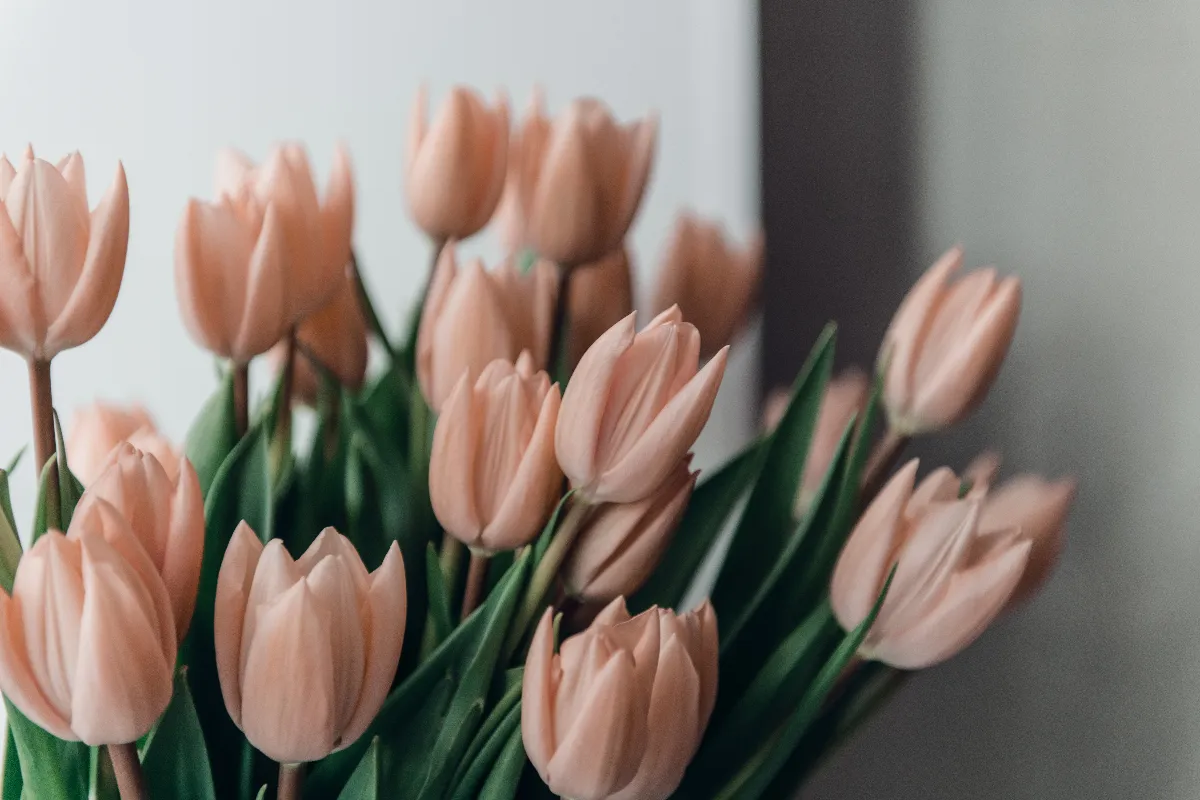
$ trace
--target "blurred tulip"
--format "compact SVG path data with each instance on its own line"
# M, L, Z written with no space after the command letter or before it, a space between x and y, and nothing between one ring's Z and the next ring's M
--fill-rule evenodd
M123 277L129 233L129 197L123 166L118 163L115 178L99 204L89 214L83 159L76 151L54 165L35 157L29 147L16 170L4 155L0 159L0 278L0 346L31 360L48 361L61 351L78 346L94 337L106 322L114 306Z
M515 361L522 351L529 350L538 369L546 366L557 285L553 265L539 261L528 274L521 274L511 258L495 271L487 272L477 258L458 270L454 245L450 242L441 252L426 298L417 338L416 371L421 389L431 408L439 411L450 392L465 373L473 383L488 364L497 359Z
M273 538L265 547L245 522L240 523L225 554L218 577L214 621L217 669L228 714L255 747L280 764L314 761L351 744L364 733L389 691L398 665L405 627L406 605L405 573L400 552L394 541L379 569L369 575L351 542L331 527L324 530L301 557L294 562L281 541Z
M586 602L607 602L623 595L631 595L640 589L656 568L670 543L686 508L699 473L690 471L690 457L679 463L672 475L651 495L634 503L601 505L587 521L564 566L562 576L568 592L571 596Z
M553 438L560 402L559 390L543 371L535 373L531 358L525 352L515 365L499 359L488 365L473 386L464 374L449 397L436 426L429 467L430 497L434 512L446 531L475 550L491 552L515 549L536 538L556 504L562 487L562 474L555 459Z
M120 406L103 402L95 402L75 410L66 439L66 447L70 470L85 486L90 485L107 465L113 450L123 442L129 442L142 451L154 455L173 482L179 476L181 453L173 444L160 434L153 420L141 405Z
M605 106L596 99L577 100L543 132L536 121L522 130L517 180L517 200L526 243L541 256L568 268L596 261L619 247L640 205L652 164L657 125L653 117L620 127Z
M850 368L829 382L822 399L803 474L798 501L798 510L807 508L819 490L832 464L839 445L848 427L865 409L870 393L870 382L868 376L857 368Z
M345 267L349 263L354 212L354 184L348 153L342 145L336 146L324 203L319 201L307 154L303 146L295 143L287 143L274 147L264 164L256 167L248 157L235 150L227 149L218 154L216 193L244 203L250 198L255 198L258 208L272 208L278 229L287 302L287 326L296 325L327 304L338 289Z
M570 278L567 321L569 356L572 364L577 364L586 350L604 333L634 311L632 270L627 248L621 247L598 261L575 269Z
M761 277L764 244L762 234L758 232L744 248L739 249L728 243L722 226L687 213L679 215L658 273L654 304L655 314L677 304L686 318L696 326L706 347L706 355L730 343L751 313Z
M600 337L583 356L564 394L556 437L556 451L561 468L584 499L594 503L607 502L632 503L650 496L666 479L684 458L707 421L724 372L727 349L722 349L703 369L699 369L700 338L694 326L684 322L678 308L670 308L635 335L634 315L628 316Z
M357 286L352 273L347 272L341 286L330 303L307 318L297 329L297 342L307 353L297 352L294 358L293 397L314 407L320 394L321 378L318 368L311 364L309 356L313 356L349 390L357 391L363 386L368 360L368 345L366 323L358 296ZM280 342L271 350L272 360L277 370L281 369L288 348L285 342Z
M1021 536L1031 544L1028 564L1010 601L1010 606L1028 599L1042 587L1058 562L1064 542L1067 518L1075 496L1077 484L1072 477L1049 482L1039 476L1027 474L1017 476L987 493L980 518L980 530L985 532L1002 531L1017 527Z
M940 258L911 289L892 321L881 348L880 364L884 377L884 397L892 430L903 435L914 435L946 427L968 416L986 396L1003 362L1015 332L1021 306L1021 283L1015 276L998 281L994 268L976 269L952 284L951 276L963 266L963 251L956 246Z
M867 617L884 586L893 564L899 563L882 608L863 644L862 655L902 669L920 669L944 661L971 644L1006 606L1020 582L1030 556L1030 543L1016 527L979 533L983 497L975 493L959 500L961 480L945 467L929 475L914 489L917 461L912 460L893 477L867 509L852 532L835 567L830 592L834 612L842 628L851 629Z
M171 601L176 632L181 642L188 630L194 608L199 580L205 533L204 506L197 475L186 458L177 464L177 476L170 476L153 454L139 450L125 441L110 453L108 464L80 500L77 513L96 502L108 502L124 517L161 576Z
M505 184L499 204L491 222L497 230L502 245L507 253L516 253L528 245L527 222L520 194L521 165L527 161L539 158L549 134L550 121L543 111L544 102L541 88L535 86L525 115L510 136Z
M509 146L509 113L506 99L501 95L493 108L488 108L476 92L461 86L454 87L428 128L427 123L427 93L423 85L418 92L410 118L410 129L406 161L406 192L411 213L418 226L436 242L469 237L485 226L497 207L504 186Z
M58 738L95 745L132 743L149 731L171 701L177 638L167 590L150 560L119 512L103 500L76 511L68 535L52 530L38 539L20 561L11 598L0 591L0 690L27 717Z

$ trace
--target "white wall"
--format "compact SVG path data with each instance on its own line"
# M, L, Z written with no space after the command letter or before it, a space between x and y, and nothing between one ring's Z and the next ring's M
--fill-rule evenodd
M726 220L740 235L757 221L756 34L750 5L712 0L567 4L545 0L497 3L300 0L209 0L185 3L156 0L0 0L0 148L14 157L29 140L48 159L77 148L85 157L93 200L99 197L120 158L128 173L132 209L131 236L124 287L109 323L91 344L62 355L54 362L56 404L63 414L95 397L144 401L170 435L180 438L215 382L210 358L191 343L177 317L171 248L177 219L189 195L209 196L213 155L220 146L234 144L260 158L275 139L298 138L308 142L318 171L325 174L334 142L344 138L352 154L359 191L355 238L367 278L395 331L416 292L428 258L426 242L405 216L400 186L407 115L419 80L429 80L435 101L455 81L487 90L507 86L516 110L523 109L535 81L545 85L552 111L580 93L599 94L624 118L660 111L661 135L656 174L632 238L644 285L676 209L686 203ZM755 345L749 341L734 360L701 460L709 461L739 443L751 427ZM24 367L16 357L0 355L0 462L29 439ZM31 518L32 466L28 459L13 484L19 521Z

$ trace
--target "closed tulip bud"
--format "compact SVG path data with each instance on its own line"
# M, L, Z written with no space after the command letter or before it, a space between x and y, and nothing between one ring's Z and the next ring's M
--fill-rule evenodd
M107 320L115 304L123 276L129 234L129 203L125 172L119 163L111 185L95 209L89 213L83 159L76 151L54 165L34 157L30 147L16 170L6 158L0 155L0 261L0 346L31 360L48 361L59 352L82 344L95 336Z
M686 455L706 423L723 376L728 349L723 349L699 370L700 337L694 326L684 322L677 307L660 314L635 336L634 315L626 317L597 340L584 355L565 391L556 434L556 451L560 466L584 499L594 503L609 502L632 503L650 496L671 474Z
M861 650L863 655L902 669L920 669L944 661L971 644L1006 606L1021 581L1030 555L1030 542L1015 528L979 532L984 497L974 493L959 500L961 480L948 469L938 469L914 488L917 460L913 460L894 476L868 508L849 537L834 570L830 593L834 612L841 626L850 630L866 618L882 590L894 564L898 565L886 598Z
M1076 492L1076 482L1072 477L1050 482L1036 475L1019 475L988 492L980 518L980 530L987 532L1019 528L1021 537L1031 544L1028 564L1010 601L1010 606L1028 599L1039 590L1049 577L1057 563L1064 543L1066 523Z
M751 313L761 276L763 253L763 238L760 232L742 249L732 245L719 224L701 219L687 212L679 216L658 273L654 304L656 313L677 304L687 319L696 325L709 353L731 342Z
M568 350L572 364L577 364L585 351L604 333L634 311L632 269L627 249L621 247L598 261L575 269L570 279L567 319Z
M366 324L353 275L347 272L339 290L327 305L307 318L297 329L297 342L305 352L297 352L294 357L293 390L295 398L310 405L316 405L321 383L320 371L309 360L314 358L344 386L352 391L357 391L363 386L368 360L368 346ZM288 346L280 341L272 351L272 359L277 368L281 368Z
M187 632L194 608L199 580L205 533L204 505L197 476L189 460L183 459L175 476L169 475L154 455L125 442L111 452L108 464L80 499L79 510L97 502L109 502L129 523L132 533L146 551L165 584L171 602L176 633L181 641Z
M350 745L363 734L379 710L395 676L404 635L406 608L405 575L400 551L393 542L380 568L369 574L351 543L333 528L326 528L300 558L294 561L278 538L264 546L244 521L234 533L218 574L214 625L218 674L228 714L255 747L280 764L314 761Z
M96 402L74 411L66 440L66 448L70 470L85 486L90 485L107 465L114 449L123 442L129 442L142 451L154 455L172 481L179 476L181 453L173 444L160 434L154 421L145 409L139 405L124 407L102 402Z
M500 359L489 364L473 385L464 374L447 400L435 429L429 468L430 499L435 514L446 531L476 551L487 552L517 549L538 535L554 507L561 491L562 475L555 460L553 436L560 403L558 384L552 385L545 372L535 372L527 352L514 365Z
M20 561L11 598L0 591L0 690L27 717L56 737L94 746L134 742L151 728L170 702L176 651L176 634L166 587L120 513L102 500L76 512L67 536L53 529L38 539Z
M621 127L602 103L591 98L574 101L543 135L522 136L517 196L525 223L524 239L541 256L568 268L594 262L616 249L622 242L639 207L651 169L657 126L653 117Z
M335 148L332 168L323 204L319 199L307 154L302 145L286 143L274 148L263 165L255 166L243 153L224 149L218 157L216 189L219 196L254 198L260 208L272 207L277 224L287 302L287 326L296 325L329 302L349 261L354 211L354 185L348 153L342 145Z
M913 435L936 430L958 422L971 413L985 397L999 371L1015 332L1021 306L1021 283L1015 276L998 281L994 268L978 269L951 283L951 276L963 266L963 251L956 246L940 258L911 289L893 319L881 349L880 364L884 377L884 397L892 429L900 434Z
M412 111L406 162L406 193L411 213L418 226L436 241L466 238L477 232L488 222L496 208L504 188L509 145L509 115L507 102L501 95L492 108L487 107L478 94L464 87L454 87L429 126L427 122L427 95L424 86L418 92Z
M463 374L473 383L488 364L497 359L515 361L522 351L529 351L537 368L546 367L557 286L553 265L538 262L528 274L522 274L510 259L493 272L487 272L477 258L458 270L454 245L448 243L442 250L427 294L417 339L416 368L419 385L431 408L438 411Z
M508 253L516 252L528 245L527 222L520 195L521 165L527 161L539 158L550 130L550 120L543 112L543 97L540 87L535 87L525 115L510 136L505 184L503 192L492 222L498 231L501 243Z
M563 580L570 595L586 602L608 602L620 596L633 594L645 583L661 560L685 511L698 474L691 471L688 458L680 463L668 479L651 495L635 503L601 505L591 516L571 551L563 570Z

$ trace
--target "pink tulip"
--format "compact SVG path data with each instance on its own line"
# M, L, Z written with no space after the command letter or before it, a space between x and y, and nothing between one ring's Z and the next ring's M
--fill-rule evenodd
M911 461L893 477L867 509L847 541L835 568L830 591L832 606L839 623L847 630L856 626L870 613L893 565L899 563L887 597L862 647L862 655L904 669L919 669L944 661L971 644L1005 608L1021 580L1030 556L1030 543L1017 528L981 532L980 521L984 499L976 493L959 500L961 480L948 469L938 469L913 489L918 461Z
M363 386L368 360L368 345L366 324L353 275L347 271L341 286L330 303L307 318L297 329L298 346L307 352L297 352L294 359L293 392L295 398L310 405L316 405L321 384L320 371L310 362L310 357L315 357L325 369L332 373L340 384L355 392ZM288 345L281 341L272 351L272 359L277 369L281 368Z
M678 308L667 309L635 336L634 315L628 316L599 338L583 356L564 394L556 435L556 450L560 466L584 499L594 503L607 502L632 503L647 497L661 485L684 458L707 421L724 371L727 349L722 349L703 369L699 369L700 336L694 326L684 322Z
M76 511L68 535L52 530L38 539L19 564L11 598L0 591L0 689L29 719L59 738L95 746L133 742L149 731L171 700L177 637L167 590L148 555L135 538L123 516L103 499Z
M552 386L546 372L535 372L527 352L514 364L501 360L491 362L473 385L464 374L446 401L435 430L429 469L430 497L435 514L447 532L477 551L490 552L515 549L531 541L541 530L559 498L563 479L554 455L554 431L560 404L558 386Z
M0 346L31 360L49 361L55 354L88 341L98 333L113 309L122 280L129 234L129 200L124 168L118 164L114 180L96 208L89 213L83 159L76 151L54 165L35 157L29 147L16 170L5 156L0 156L0 276Z
M476 93L464 87L454 87L429 128L427 124L427 97L425 88L421 86L413 106L406 162L407 171L406 192L411 212L418 226L436 241L466 238L480 230L489 220L497 206L504 186L509 145L509 117L507 101L501 95L493 108L488 108Z
M850 368L828 383L821 403L806 462L800 491L799 504L801 508L806 508L815 496L832 464L839 445L851 421L859 417L865 408L870 394L870 382L865 373L855 368Z
M657 313L677 304L687 319L696 325L709 353L730 343L751 314L761 277L764 242L760 232L742 249L732 245L719 224L702 219L689 212L679 216L659 270L653 306Z
M581 532L563 568L563 579L569 595L587 602L607 602L624 595L632 595L645 583L658 565L671 542L690 498L698 473L690 470L690 459L682 460L668 479L651 495L635 503L602 505L592 515Z
M405 629L406 595L403 562L398 547L393 542L380 568L369 575L351 542L331 527L321 533L302 557L294 561L278 538L264 546L244 521L235 530L218 575L214 622L218 673L227 710L233 720L255 747L280 764L315 761L356 741L367 729L390 689L398 664Z
M521 201L521 167L524 162L539 158L549 134L551 121L543 112L544 100L540 87L535 87L524 117L510 136L505 183L502 195L492 220L499 233L500 240L507 253L516 253L528 245L526 210Z
M107 465L113 450L123 442L129 442L140 450L151 454L157 459L173 482L179 475L181 453L172 443L160 434L153 420L145 409L139 405L124 407L102 402L96 402L75 410L66 439L66 448L70 470L85 486L90 485Z
M604 333L634 311L632 268L627 248L621 247L598 261L575 269L570 279L567 318L568 353L572 364L577 364L586 350Z
M205 533L204 505L197 476L188 459L181 460L176 477L169 475L154 455L140 450L125 441L111 452L107 466L81 498L77 512L96 502L108 502L127 520L134 535L146 551L165 584L171 602L176 633L181 641L187 632L193 613L199 581Z
M1007 530L1016 527L1022 536L1031 546L1028 563L1010 601L1010 606L1028 599L1039 590L1049 577L1058 561L1064 544L1066 523L1076 492L1076 482L1072 477L1049 482L1039 476L1027 474L1015 477L989 492L983 506L980 518L980 530L986 532Z
M898 310L885 337L879 358L884 377L884 397L892 430L908 436L946 427L967 417L985 397L1000 369L1015 332L1021 305L1021 283L1015 276L998 281L994 268L979 269L952 283L950 277L962 267L963 251L956 246L940 258L912 288Z

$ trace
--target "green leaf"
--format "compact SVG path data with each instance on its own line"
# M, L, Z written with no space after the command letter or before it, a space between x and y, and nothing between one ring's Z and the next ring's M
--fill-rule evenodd
M7 593L11 594L18 564L22 554L22 549L12 510L8 472L0 470L0 521L0 587Z
M185 453L196 471L203 495L207 495L218 471L238 442L234 406L233 378L232 371L227 371L216 391L205 403L188 432L185 442Z
M431 636L429 646L434 649L449 636L454 626L451 612L449 590L445 583L438 552L431 541L427 544L426 557L426 573L428 586L430 631L426 636Z
M521 684L519 679L514 682L489 715L477 734L471 746L458 766L452 783L453 791L452 800L474 800L481 785L492 771L498 757L508 742L513 731L519 728L521 716ZM515 672L523 673L523 667Z
M120 795L110 755L107 747L90 747L91 764L90 769L90 787L88 800L120 800Z
M27 445L22 445L17 451L11 459L4 471L11 475L17 468L27 450Z
M338 796L340 800L379 800L382 776L381 752L379 738L375 737L372 741L368 750L351 776L343 790Z
M174 696L149 741L142 756L142 766L150 796L186 800L216 800L207 749L197 713L186 679L185 670L176 676Z
M267 790L268 792L268 786L265 784L260 787L260 788L256 796L256 800L266 800Z
M12 728L6 723L5 727L6 737L4 752L3 775L0 781L0 800L20 800L22 794L23 782L16 743Z
M757 440L702 481L693 493L680 524L664 556L646 584L630 600L631 613L636 613L655 605L670 608L678 607L691 587L697 572L749 484L759 473L766 440Z
M58 414L54 411L53 416L56 445L56 461L59 479L60 516L62 530L66 530L69 526L76 506L84 490L82 485L69 469L65 443Z
M21 768L23 786L36 788L36 800L82 800L88 794L91 762L90 749L81 743L63 741L43 730L27 718L9 701L5 699L8 722L14 738Z
M479 800L513 800L516 796L521 777L527 762L518 718L518 724L512 732L493 769L479 795Z

